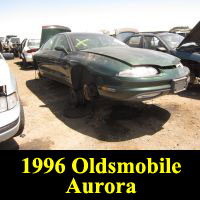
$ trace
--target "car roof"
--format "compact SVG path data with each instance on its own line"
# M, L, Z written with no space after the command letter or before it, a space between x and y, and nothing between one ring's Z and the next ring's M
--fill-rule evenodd
M134 35L143 35L154 36L158 35L156 36L168 35L172 34L176 34L177 33L172 33L165 31L161 31L157 32L141 32L137 34Z
M92 32L64 32L62 33L58 33L61 34L71 35L76 34L82 34L83 35L88 34L101 35L106 35L102 33Z
M63 32L61 33L56 34L59 35L68 35L68 36L77 34L80 35L100 35L109 36L102 33L87 32Z

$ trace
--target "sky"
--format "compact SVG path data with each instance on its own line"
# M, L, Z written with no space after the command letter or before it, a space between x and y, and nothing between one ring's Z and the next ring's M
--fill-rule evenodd
M111 31L118 28L136 28L140 31L163 31L168 30L176 26L185 26L194 27L200 19L200 0L164 0L166 1L158 0L103 0L99 1L95 0L37 0L32 1L24 0L5 0L0 2L0 17L1 21L0 26L0 37L11 34L15 34L22 38L40 38L42 25L61 25L66 26L72 29L72 31L79 32L97 32L103 29L106 29Z

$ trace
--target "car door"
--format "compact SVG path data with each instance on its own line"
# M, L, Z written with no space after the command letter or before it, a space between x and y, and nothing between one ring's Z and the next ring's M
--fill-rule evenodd
M58 34L57 37L52 49L51 55L53 59L52 60L51 69L54 74L54 75L57 80L66 84L69 84L71 80L70 75L70 65L68 53L72 52L71 51L67 38L64 34ZM64 51L56 50L57 48L62 49L66 50Z
M40 73L43 75L52 79L56 79L56 76L54 72L54 61L55 57L54 55L54 51L52 50L55 42L57 38L57 36L55 36L51 38L41 47L39 55L37 58L37 62L39 69Z
M24 39L21 44L19 50L20 54L23 54L25 50L26 49L24 49L28 40L26 39Z

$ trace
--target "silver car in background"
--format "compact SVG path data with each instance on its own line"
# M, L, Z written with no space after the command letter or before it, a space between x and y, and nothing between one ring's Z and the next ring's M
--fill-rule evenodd
M13 53L15 56L16 58L18 56L18 52L20 44L20 38L16 37L12 37L8 39L8 52Z
M21 44L19 52L19 56L22 60L23 64L23 67L27 67L28 65L28 63L32 63L33 61L33 56L36 52L37 51L38 51L40 44L40 40L38 39L24 39Z
M8 66L4 58L5 57L6 59L7 54L4 54L4 57L0 52L0 142L2 142L19 135L23 132L24 126L24 113L23 108L20 102L20 100L17 89L17 85L15 79ZM8 54L8 58L10 57Z

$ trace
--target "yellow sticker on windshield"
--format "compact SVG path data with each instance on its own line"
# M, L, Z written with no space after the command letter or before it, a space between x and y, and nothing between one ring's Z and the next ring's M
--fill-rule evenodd
M82 40L76 39L78 42L76 45L77 48L81 46L87 47L87 43L86 42L90 40L88 39Z

